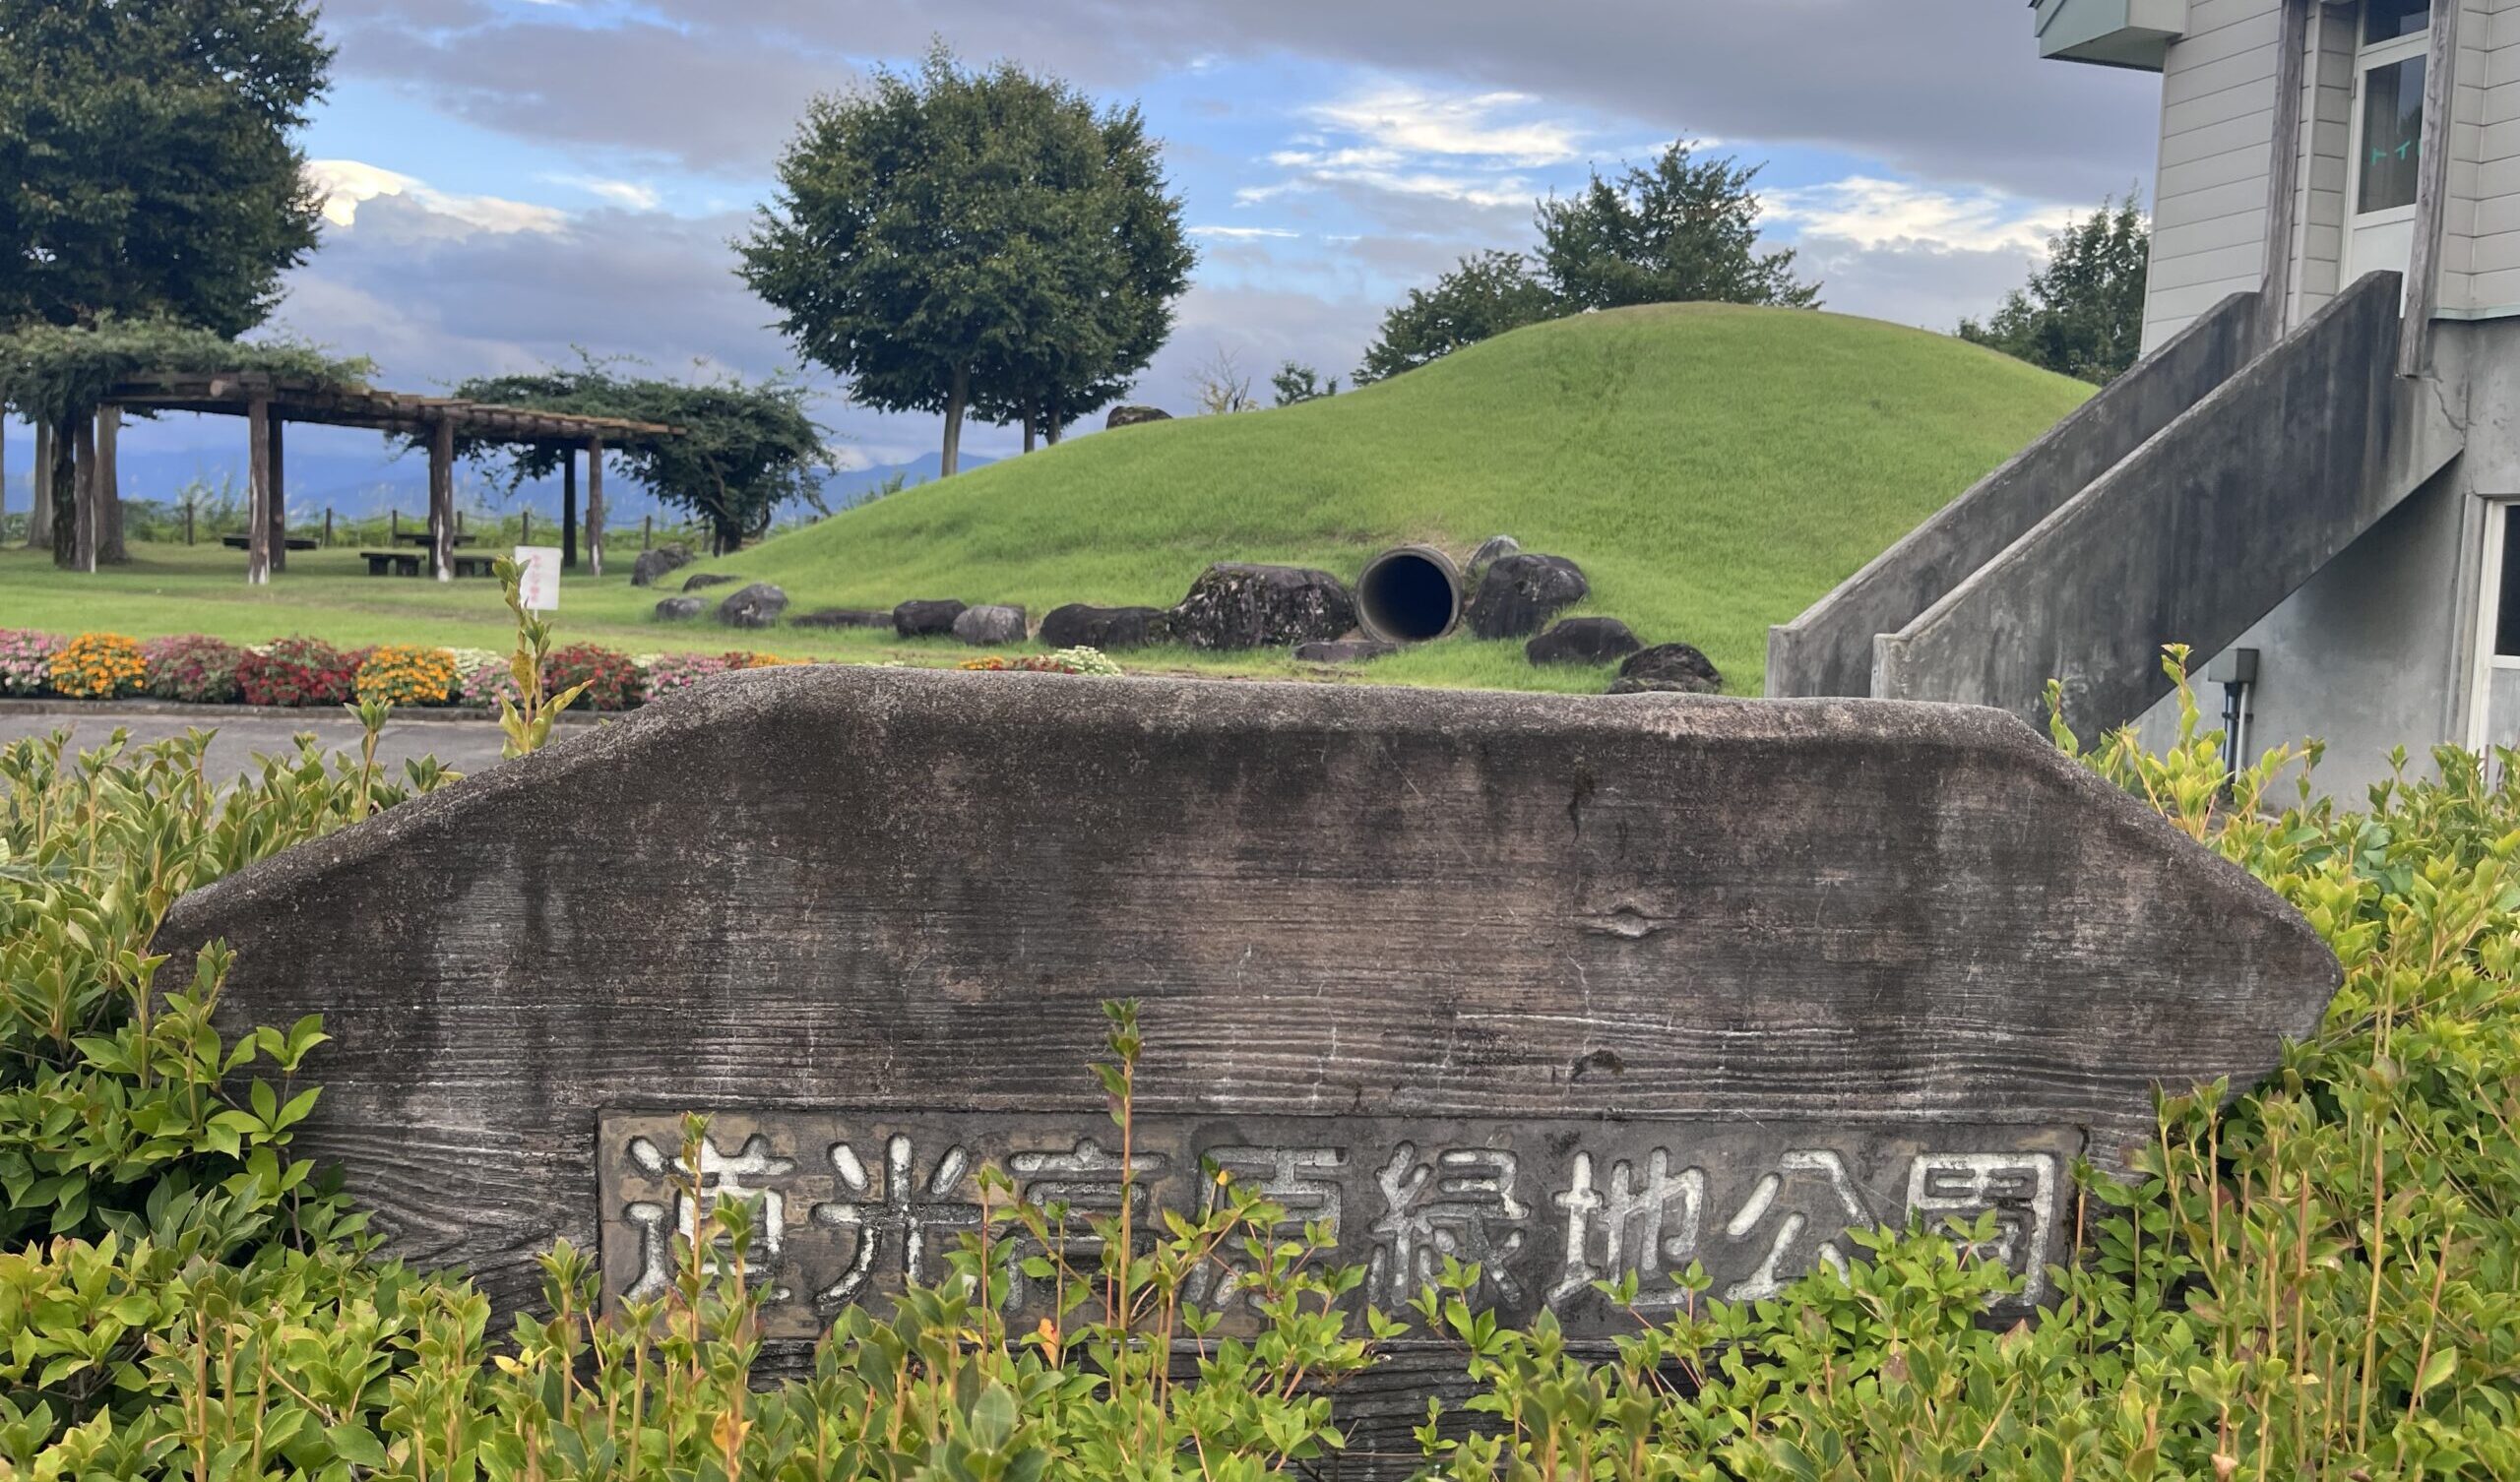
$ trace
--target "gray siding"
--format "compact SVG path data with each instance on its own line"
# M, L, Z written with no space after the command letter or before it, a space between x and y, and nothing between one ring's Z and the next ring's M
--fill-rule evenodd
M2163 130L2155 192L2155 237L2148 280L2144 347L2150 351L2228 294L2256 290L2263 278L2280 26L2279 0L2194 0L2185 36L2169 47L2163 74Z
M2340 288L2346 182L2351 142L2352 62L2355 42L2352 8L2320 4L2313 7L2308 38L2310 56L2303 72L2310 95L2304 100L2300 165L2297 178L2302 183L2292 298L2286 324L2298 324L2327 302Z
M2440 302L2443 311L2470 317L2520 312L2520 0L2469 0L2462 18L2454 105L2449 198L2445 204L2444 267Z

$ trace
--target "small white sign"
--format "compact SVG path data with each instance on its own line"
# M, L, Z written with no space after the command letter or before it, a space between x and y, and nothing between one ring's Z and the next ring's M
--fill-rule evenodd
M523 604L529 611L555 611L558 605L562 550L555 546L521 546L514 547L514 559L520 571L520 594Z

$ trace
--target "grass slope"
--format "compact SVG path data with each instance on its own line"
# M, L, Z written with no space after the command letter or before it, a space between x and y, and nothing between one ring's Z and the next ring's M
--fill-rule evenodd
M1767 625L1788 619L2077 403L2090 388L1950 339L1872 321L1796 311L1690 304L1593 315L1519 331L1380 386L1283 410L1154 424L1096 435L903 493L701 568L780 583L796 610L938 596L1024 603L1036 617L1064 601L1171 604L1211 560L1293 561L1353 578L1373 550L1421 539L1461 553L1493 532L1579 561L1595 587L1586 609L1626 619L1647 642L1690 641L1708 651L1737 694L1759 690ZM300 631L339 643L422 642L503 648L512 636L494 585L365 578L351 551L299 552L270 587L244 587L242 554L215 546L137 547L133 564L92 577L56 572L41 553L0 550L0 627L207 633L243 643ZM660 594L626 585L637 532L612 531L608 576L564 581L560 633L636 651L754 647L795 655L948 663L971 654L957 644L855 633L735 634L709 624L660 625L648 614ZM1450 639L1352 672L1378 681L1599 691L1606 668L1529 666L1519 645ZM1294 673L1284 653L1214 655L1171 649L1128 655L1132 667L1251 675Z
M1170 604L1213 560L1284 561L1323 567L1351 581L1375 549L1423 539L1461 553L1498 531L1583 565L1595 590L1586 609L1624 618L1646 642L1687 641L1708 651L1738 693L1759 688L1768 625L1789 619L2079 402L2090 388L1944 337L1858 318L1733 306L1674 304L1587 316L1524 329L1380 386L1277 411L1145 425L1092 436L847 513L720 564L781 585L804 602L881 606L912 595L1024 603L1037 615L1064 601ZM1429 646L1372 666L1377 679L1530 686L1538 679L1513 646L1460 641ZM1602 681L1587 670L1558 677L1589 690Z

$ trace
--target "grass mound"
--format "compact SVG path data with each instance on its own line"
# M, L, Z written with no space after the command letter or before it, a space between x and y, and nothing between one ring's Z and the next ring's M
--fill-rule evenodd
M1214 559L1283 561L1321 566L1352 582L1371 552L1399 541L1423 540L1462 552L1495 532L1582 564L1595 590L1584 610L1625 619L1646 642L1686 641L1707 650L1735 692L1757 692L1768 625L1789 619L2079 402L2090 388L1940 335L1846 316L1724 305L1663 305L1590 315L1523 329L1379 386L1280 410L1151 424L1098 434L892 496L719 563L785 587L797 604L885 606L914 595L1024 603L1037 615L1066 601L1169 605ZM1594 668L1553 676L1525 664L1519 644L1435 644L1372 666L1374 677L1428 683L1601 687Z

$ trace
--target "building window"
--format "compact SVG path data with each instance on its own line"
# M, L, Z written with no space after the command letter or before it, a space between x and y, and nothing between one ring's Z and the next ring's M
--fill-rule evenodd
M2413 205L2415 201L2425 81L2425 56L2418 55L2365 70L2360 181L2356 211L2366 214Z
M2520 657L2520 518L2512 518L2515 512L2506 507L2502 521L2503 532L2502 572L2496 613L2494 652L2497 657Z
M2428 28L2429 0L2365 0L2362 43L2367 45L2421 32Z

